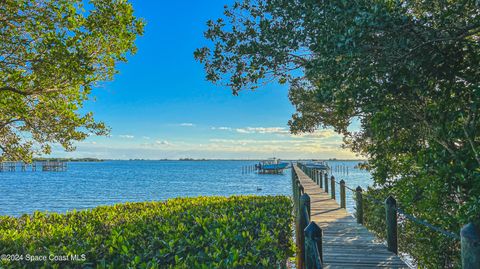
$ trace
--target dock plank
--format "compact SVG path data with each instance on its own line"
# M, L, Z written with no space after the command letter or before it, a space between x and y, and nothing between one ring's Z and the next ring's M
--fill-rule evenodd
M384 244L380 243L378 239L362 225L358 224L354 218L334 200L331 198L330 194L326 192L321 188L296 165L293 165L299 181L304 189L304 192L310 196L311 213L310 220L313 221L323 230L322 245L324 261L324 268L332 269L339 268L410 268L398 256L388 250Z

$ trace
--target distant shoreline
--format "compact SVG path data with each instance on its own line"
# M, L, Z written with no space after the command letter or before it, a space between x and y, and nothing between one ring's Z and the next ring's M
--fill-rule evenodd
M266 159L195 159L191 158L169 159L108 159L86 158L55 158L33 158L33 162L45 162L49 161L54 162L94 162L117 161L169 161L169 162L173 161L178 162L178 161L185 162L191 162L214 161L247 161L256 162L261 161ZM281 159L288 162L295 161L295 162L310 161L315 161L315 162L319 161L340 162L350 162L354 161L361 162L365 162L369 160L363 159Z
M87 158L35 158L32 160L37 162L48 161L53 161L76 162L93 162L116 161L261 161L266 159L202 159L204 158L198 159L189 158L171 159L109 159ZM289 161L334 161L338 162L345 161L357 161L361 162L368 161L365 159L281 159L288 162Z
M261 161L266 159L103 159L99 161ZM364 161L368 161L365 159L316 159L313 161L359 161L363 162ZM281 160L288 161L312 161L312 159L283 159Z
M63 162L101 162L106 161L102 159L92 158L33 158L33 161L36 162L52 161Z

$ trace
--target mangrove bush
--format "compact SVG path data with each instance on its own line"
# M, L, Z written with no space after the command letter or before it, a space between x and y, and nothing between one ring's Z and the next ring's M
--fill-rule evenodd
M292 223L292 206L290 198L282 196L233 196L227 197L176 198L163 202L148 202L119 204L112 206L102 206L89 210L56 214L36 213L19 217L0 217L0 253L8 255L2 257L1 268L178 268L277 268L283 266L292 253L291 247ZM39 257L45 257L45 260L30 261Z

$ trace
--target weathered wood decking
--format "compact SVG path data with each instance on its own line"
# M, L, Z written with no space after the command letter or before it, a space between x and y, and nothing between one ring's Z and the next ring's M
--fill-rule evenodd
M388 250L384 244L378 242L373 234L368 231L365 227L357 223L353 217L334 200L299 168L295 165L293 165L299 180L304 189L304 192L310 196L311 213L310 220L315 222L323 231L322 242L323 258L324 268L410 268L397 256Z

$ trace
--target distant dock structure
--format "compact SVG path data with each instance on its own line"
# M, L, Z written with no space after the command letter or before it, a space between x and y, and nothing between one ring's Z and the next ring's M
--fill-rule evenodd
M42 162L42 171L47 171L62 172L67 170L67 162L61 161L45 161L47 162Z
M8 161L4 161L0 163L0 172L11 172L20 171L24 172L29 171L33 171L31 172L37 171L37 168L42 171L49 172L63 172L67 170L67 161L47 161L27 163L23 162Z

